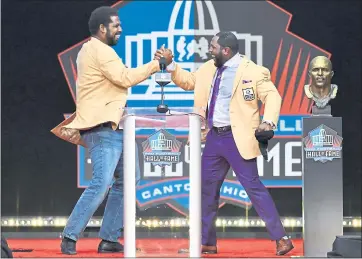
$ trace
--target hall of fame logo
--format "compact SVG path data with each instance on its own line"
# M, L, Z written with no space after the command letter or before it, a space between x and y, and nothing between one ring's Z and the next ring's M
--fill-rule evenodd
M309 132L307 136L303 139L305 154L305 159L312 159L315 161L320 161L321 163L325 163L332 160L341 158L342 142L343 138L337 134L337 132L330 128L324 125L320 125L320 126Z
M144 158L144 162L153 164L155 166L159 166L163 167L167 165L171 165L171 164L180 162L180 150L182 143L176 139L176 137L172 135L165 130L161 129L152 135L145 141L142 144Z
M128 67L136 67L151 61L156 50L164 44L173 51L175 61L185 70L194 71L208 59L208 46L213 36L221 30L226 30L234 32L239 41L239 51L257 64L270 68L271 78L283 99L279 121L274 138L270 141L268 161L264 161L262 157L258 157L258 168L261 181L269 188L302 188L301 150L302 118L308 116L312 102L303 95L303 86L308 83L308 65L312 57L323 55L330 58L331 54L287 30L293 16L270 1L179 1L120 1L113 6L119 10L123 29L122 36L114 49ZM186 148L183 144L184 150L178 158L179 162L164 166L164 174L160 169L144 160L161 160L156 163L165 163L177 157L173 156L153 156L140 152L141 180L137 192L137 204L143 208L150 207L160 203L166 204L183 214L188 214L188 181L189 169ZM151 75L148 79L129 89L127 107L157 107L161 97L161 89L155 81L155 76ZM221 189L220 207L227 203L249 208L251 203L245 191L236 178L231 169ZM87 39L60 53L58 57L74 101L75 101L77 72L75 59L83 43L90 39ZM193 107L193 91L184 91L172 82L165 87L165 103L170 107ZM92 176L91 163L86 149L78 146L78 187L83 188L88 186ZM153 132L139 129L137 133L137 143L140 148L143 142ZM172 134L185 145L188 131L173 130ZM247 90L243 92L245 99L255 98L254 94ZM168 192L161 195L151 195L156 188ZM265 109L261 106L261 115ZM232 18L237 17L237 22Z

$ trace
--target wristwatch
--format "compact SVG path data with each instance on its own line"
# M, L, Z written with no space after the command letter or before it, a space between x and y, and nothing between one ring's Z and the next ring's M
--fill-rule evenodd
M274 129L276 128L273 122L272 121L264 120L263 119L262 123L265 123L269 125Z

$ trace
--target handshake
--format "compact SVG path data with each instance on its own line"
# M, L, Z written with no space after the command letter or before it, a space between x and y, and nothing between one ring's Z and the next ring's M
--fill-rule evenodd
M167 66L172 63L174 57L171 50L166 48L165 49L163 44L162 47L155 52L154 56L154 60L160 60L161 58L165 58L166 64Z

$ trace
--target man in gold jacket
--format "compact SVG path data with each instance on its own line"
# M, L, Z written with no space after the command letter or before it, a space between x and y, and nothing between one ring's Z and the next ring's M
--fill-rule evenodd
M61 250L65 254L76 254L76 243L91 217L103 201L111 185L99 235L102 240L98 248L98 252L123 252L123 246L118 240L121 234L123 211L123 165L122 160L123 132L118 126L123 114L122 109L126 104L128 88L138 84L146 79L159 70L159 61L155 60L137 68L131 69L126 67L111 46L117 44L122 30L117 11L110 7L100 7L93 11L89 20L89 28L92 38L82 46L77 58L77 65L76 112L52 130L55 135L74 144L85 146L89 149L93 170L93 176L89 186L83 193L72 212L64 229ZM171 62L172 58L168 60L168 64Z
M231 167L247 193L257 213L265 223L271 237L276 243L277 255L284 255L293 249L293 244L286 234L271 196L259 178L256 159L260 154L259 144L255 136L256 131L262 134L266 131L270 131L277 125L281 104L281 98L276 88L270 79L269 70L254 63L246 57L238 54L238 40L232 32L221 32L213 37L209 49L213 59L203 64L197 71L192 73L184 70L173 61L166 69L171 72L173 82L185 90L194 90L194 106L198 108L207 107L205 115L207 119L209 132L207 133L205 146L202 156L202 253L217 253L215 223L219 203L220 189L228 171ZM262 101L265 105L264 117L261 123L260 118L258 100ZM160 49L157 54L159 58L163 54L167 59L173 56L169 50Z

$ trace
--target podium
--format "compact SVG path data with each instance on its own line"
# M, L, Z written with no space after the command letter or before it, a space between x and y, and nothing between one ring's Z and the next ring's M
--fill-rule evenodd
M342 118L338 117L332 117L330 113L330 108L328 105L324 110L313 107L312 117L307 118L303 118L302 123L303 132L302 147L302 171L303 223L304 257L327 257L327 253L331 250L333 242L337 236L343 235L343 196L342 139Z
M189 257L200 257L201 253L201 129L205 127L204 108L170 108L167 113L158 113L156 108L124 108L124 115L120 124L123 128L124 134L124 215L124 257L136 257L136 206L135 161L135 144L136 130L141 129L154 129L155 132L148 138L149 140L143 147L144 160L162 168L168 164L178 162L180 151L180 145L174 136L167 131L166 129L189 130L190 159L189 166L189 170L190 174L189 178L190 184L189 197L190 201L189 210Z

